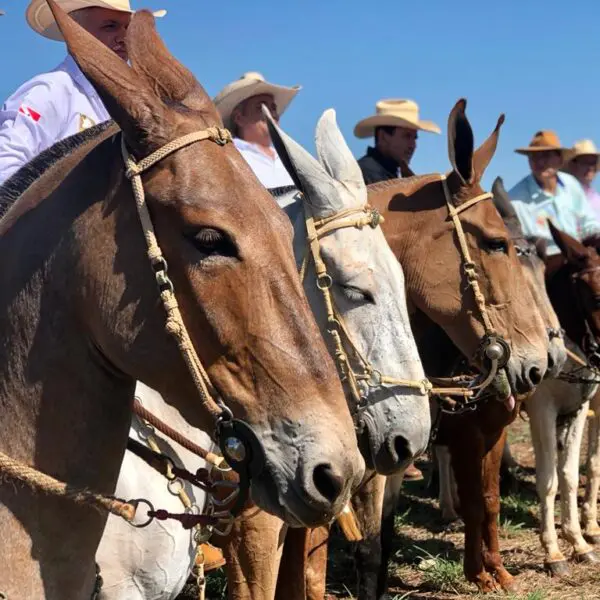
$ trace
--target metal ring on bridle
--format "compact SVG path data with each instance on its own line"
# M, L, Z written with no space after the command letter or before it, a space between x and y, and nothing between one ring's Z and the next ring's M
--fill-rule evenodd
M136 507L136 516L140 505L145 505L149 508L148 512L155 512L155 509L153 505L149 500L142 498L138 499L132 500L128 502ZM139 524L137 524L132 521L129 522L130 525L135 528L144 528L148 526L154 519L154 517L147 515L147 520Z

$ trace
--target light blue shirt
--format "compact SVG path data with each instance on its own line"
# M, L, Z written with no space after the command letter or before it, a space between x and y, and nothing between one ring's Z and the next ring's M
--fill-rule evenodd
M532 174L528 175L513 187L508 193L515 208L525 235L541 237L547 241L547 254L556 254L560 252L552 237L547 222L548 218L558 228L580 241L588 235L600 232L600 223L595 216L584 191L580 183L571 175L562 172L558 173L558 183L554 196L541 189Z
M24 84L5 102L0 111L0 185L22 166L53 144L86 128L111 119L101 100L89 81L85 77L71 56L68 57L53 71L35 76Z
M280 158L272 146L275 158L273 159L268 156L256 145L239 138L234 138L234 143L253 171L256 176L266 189L271 188L293 186L293 181L287 171Z

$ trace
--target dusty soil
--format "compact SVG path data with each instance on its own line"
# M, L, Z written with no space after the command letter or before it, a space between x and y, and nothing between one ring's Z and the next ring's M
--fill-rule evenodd
M447 528L440 520L437 501L431 497L426 488L430 466L426 460L418 464L425 474L425 482L406 483L405 493L397 512L394 557L390 565L390 600L414 599L451 600L481 597L474 586L466 583L462 574L463 531L461 523ZM571 564L571 575L562 579L548 577L542 569L543 557L538 536L538 508L534 485L534 460L530 440L528 423L518 418L509 431L513 454L520 466L516 473L519 484L514 493L502 497L501 526L501 547L505 566L517 579L520 590L518 595L493 594L513 600L600 600L600 566ZM355 598L356 578L353 566L352 547L339 536L335 534L330 554L328 576L328 600ZM227 598L223 571L209 574L208 598L215 600ZM178 600L195 600L194 588L190 585ZM567 548L563 546L564 555L569 555ZM557 506L557 525L559 525L559 514Z

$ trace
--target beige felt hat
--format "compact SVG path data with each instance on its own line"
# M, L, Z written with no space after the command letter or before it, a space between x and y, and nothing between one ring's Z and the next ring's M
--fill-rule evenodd
M411 100L405 99L386 99L376 102L376 114L366 118L358 122L354 129L355 136L359 138L373 137L376 127L385 126L403 127L409 129L420 130L435 133L441 133L440 127L433 122L419 119L419 108L417 103Z
M241 102L251 97L263 94L268 94L273 95L278 111L280 117L301 88L299 85L288 87L273 84L266 81L262 74L255 72L247 72L239 79L225 86L213 100L222 118L225 126L229 128L231 127L230 117L236 106Z
M31 0L26 12L26 18L27 22L33 30L45 37L53 40L62 41L63 37L59 30L49 6L46 0ZM77 10L85 8L98 7L122 12L133 13L129 0L55 0L67 14ZM155 17L161 17L166 14L166 10L158 10L153 13Z
M576 141L573 147L565 152L565 162L567 163L580 156L594 156L598 159L597 165L597 169L600 170L600 153L597 149L593 141L588 139Z
M536 133L527 147L516 149L515 152L520 154L527 155L537 152L548 151L559 151L564 158L567 149L561 146L560 140L555 132L550 130L541 130Z

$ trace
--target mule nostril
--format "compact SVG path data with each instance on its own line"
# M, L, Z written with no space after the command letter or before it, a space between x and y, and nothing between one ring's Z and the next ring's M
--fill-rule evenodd
M313 481L316 488L320 494L330 502L332 503L341 495L344 486L344 482L343 478L336 474L330 464L324 463L316 466L313 472Z
M532 367L529 371L529 378L532 384L534 385L538 385L541 383L543 376L542 371L537 367Z
M547 358L548 370L549 371L553 370L555 366L555 362L553 356L553 355L550 351Z
M412 457L412 453L409 447L408 441L402 436L396 436L394 440L394 446L396 457L396 462L399 464L407 461Z

